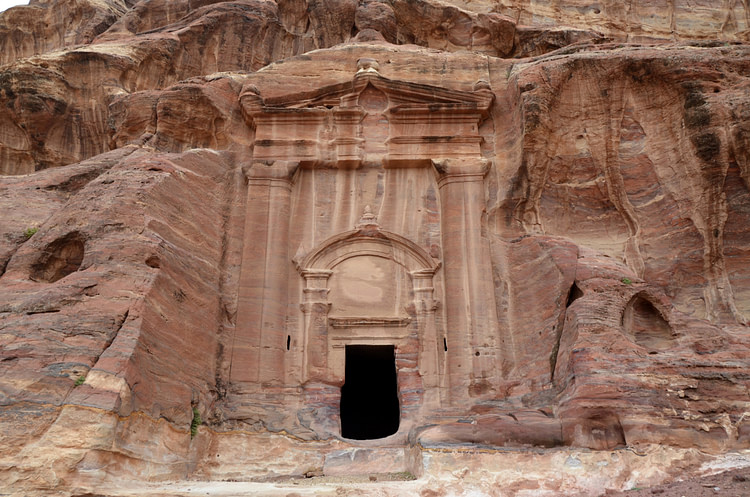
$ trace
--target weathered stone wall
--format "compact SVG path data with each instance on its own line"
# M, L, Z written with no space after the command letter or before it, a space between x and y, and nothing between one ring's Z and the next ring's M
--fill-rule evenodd
M404 1L72 2L60 1L12 9L0 15L0 284L0 481L11 489L66 490L120 479L243 478L341 470L351 443L341 439L338 412L345 343L395 343L403 424L399 433L382 444L425 449L426 467L411 453L391 467L415 472L443 465L442 450L479 444L500 448L573 446L602 451L653 444L717 454L750 447L747 411L750 297L748 253L750 129L746 3L563 2ZM367 285L392 298L383 305L366 305ZM189 431L197 411L205 421L194 438ZM346 271L363 275L351 291Z

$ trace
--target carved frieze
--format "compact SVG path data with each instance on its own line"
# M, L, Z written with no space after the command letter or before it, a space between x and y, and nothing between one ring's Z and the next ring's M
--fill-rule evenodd
M488 116L493 94L485 81L478 81L473 92L460 91L386 78L379 73L375 61L361 59L358 70L351 82L325 87L306 95L296 94L264 100L255 87L249 86L243 89L240 99L245 117L255 131L254 160L284 160L300 162L302 166L354 167L363 163L381 162L385 167L405 167L426 165L431 158L479 157L482 138L479 133L479 126Z

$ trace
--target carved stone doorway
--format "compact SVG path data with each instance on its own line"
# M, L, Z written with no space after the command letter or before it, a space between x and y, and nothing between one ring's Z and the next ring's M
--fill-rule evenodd
M345 438L360 440L379 439L395 434L398 430L400 422L400 415L394 345L346 345L345 382L341 389L340 417L341 421L341 435Z

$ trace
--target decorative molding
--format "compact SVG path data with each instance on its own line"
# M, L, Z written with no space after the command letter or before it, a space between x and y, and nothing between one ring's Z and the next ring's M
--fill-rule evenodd
M306 271L323 270L329 270L344 260L355 256L368 255L390 258L411 272L421 270L436 271L440 266L440 262L435 260L423 249L413 242L404 237L381 229L375 224L366 226L336 235L326 240L316 249L300 260L296 261L298 270L304 277Z
M334 328L372 327L405 327L413 320L409 317L337 317L329 316L328 318L330 325Z
M478 81L470 92L385 78L378 71L378 62L372 59L360 59L357 72L350 81L326 86L310 91L263 99L256 87L249 85L243 88L239 98L243 113L249 125L255 129L253 155L256 160L271 160L282 158L299 162L304 167L322 167L355 168L366 162L380 162L392 167L423 167L425 159L446 157L480 157L482 138L479 132L479 124L489 117L494 95L486 81ZM367 118L372 111L363 106L367 88L374 89L384 95L383 110L380 119L386 121L388 135L381 147L368 146Z

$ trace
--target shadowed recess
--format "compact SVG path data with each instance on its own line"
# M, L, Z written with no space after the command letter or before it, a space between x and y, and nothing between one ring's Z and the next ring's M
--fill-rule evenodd
M52 242L45 247L42 254L32 266L30 276L32 280L51 283L57 281L70 274L78 270L83 260L84 254L84 236L79 232L71 232Z
M398 432L400 418L394 349L393 345L383 346L346 345L345 383L342 388L340 412L342 433L343 438L362 440L383 438Z
M570 306L573 302L583 296L583 291L579 288L575 282L574 282L569 291L567 300L566 304L566 308Z
M640 294L636 294L630 301L626 307L623 316L622 322L625 332L632 336L636 343L641 346L651 350L665 350L672 346L673 340L671 327L649 300Z

